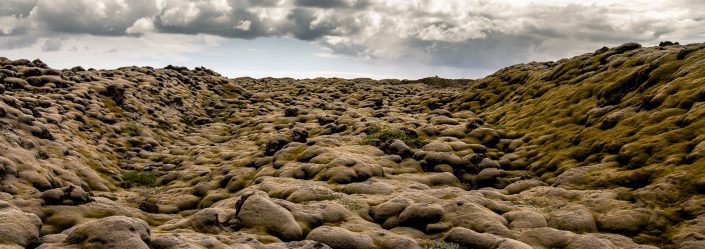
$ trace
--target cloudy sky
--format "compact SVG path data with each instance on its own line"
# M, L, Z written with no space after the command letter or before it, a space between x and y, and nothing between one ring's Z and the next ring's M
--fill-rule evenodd
M630 1L590 0L265 0L0 0L0 56L11 58L40 58L54 68L66 68L78 65L88 68L112 68L128 65L146 65L161 67L169 64L189 66L205 66L229 76L290 76L298 78L322 76L389 78L417 78L427 76L475 78L484 76L502 67L521 62L553 60L627 42L639 42L645 45L654 45L663 39L684 43L705 42L705 0L634 0Z

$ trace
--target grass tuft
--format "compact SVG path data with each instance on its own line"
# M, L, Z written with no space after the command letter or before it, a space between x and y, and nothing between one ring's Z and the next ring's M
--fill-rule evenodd
M394 128L376 125L370 125L367 129L367 134L365 138L362 143L368 145L372 145L374 140L379 140L385 142L395 139L399 139L407 145L412 148L419 148L423 146L422 141L415 137L409 136L402 131Z
M127 171L122 174L121 178L123 179L123 187L128 188L136 186L140 186L151 187L155 185L157 177L154 173L150 172Z
M123 127L122 132L131 136L138 136L142 135L142 128L135 122L127 122Z

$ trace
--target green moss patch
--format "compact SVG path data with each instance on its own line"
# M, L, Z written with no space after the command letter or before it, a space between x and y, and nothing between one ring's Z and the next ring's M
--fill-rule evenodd
M138 186L151 187L155 185L157 177L154 173L150 172L125 171L121 176L123 180L123 187L128 188Z
M379 140L383 142L392 141L390 140L399 139L407 145L412 148L419 148L423 146L423 142L416 137L409 136L401 130L389 127L376 125L370 125L367 129L365 138L362 143L364 144L371 145L374 140Z

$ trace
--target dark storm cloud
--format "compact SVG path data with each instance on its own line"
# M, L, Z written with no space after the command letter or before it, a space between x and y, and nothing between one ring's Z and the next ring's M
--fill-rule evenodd
M124 35L127 28L131 26L140 18L153 15L158 10L155 1L151 0L108 0L104 1L86 0L40 0L35 7L32 14L37 24L48 30L56 32L75 33L86 33L96 35Z
M296 38L301 40L314 41L325 36L334 35L338 35L345 36L350 34L354 34L360 31L360 27L355 22L354 18L347 16L339 16L335 15L335 12L315 10L307 8L294 8L287 17L288 22L281 26L281 30L287 34L291 34Z
M238 6L243 5L253 7L271 7L276 6L282 1L280 0L244 0L246 1L238 0L227 0L230 4L230 6Z
M36 43L37 41L38 40L34 37L28 36L3 36L5 37L0 37L0 48L3 49L17 49L27 47L32 45Z
M191 34L197 34L201 33L217 35L227 37L241 38L250 39L269 35L266 24L261 22L257 14L248 11L248 8L255 6L270 6L271 3L266 2L257 4L251 6L251 1L230 1L229 3L212 1L167 1L165 6L162 9L154 18L154 24L157 31L161 32Z
M368 7L370 3L368 0L296 0L295 5L303 7L327 8L351 8L362 9Z
M312 6L285 5L280 1L267 1L261 2L246 0L232 0L227 2L209 1L168 1L159 13L153 18L156 31L160 32L190 34L210 34L228 37L251 39L260 37L283 36L290 36L300 40L313 41L329 35L348 35L359 29L353 18L348 15L336 15L336 12L322 8L311 8ZM352 6L358 2L344 2Z
M296 0L296 5L307 7L329 8L332 8L347 7L351 4L347 1L345 0L331 0L327 1L317 0Z
M36 5L37 1L35 0L5 0L0 2L0 37L5 36L25 33L28 28L28 21L25 19Z
M37 4L37 0L3 0L0 4L0 16L9 16L24 17L28 16L30 12Z
M49 34L80 33L105 36L141 35L147 33L205 34L232 38L251 39L262 37L288 37L312 42L330 49L334 53L369 59L398 60L414 60L429 64L457 67L491 68L526 60L565 56L555 51L589 51L605 45L616 45L627 41L646 42L675 38L693 38L705 33L705 2L693 0L657 1L638 0L627 3L603 0L583 1L533 1L451 0L447 1L413 0L333 0L327 1L305 0L40 0L36 1L4 0L0 4L0 36L40 36ZM4 47L21 46L30 43L31 39L3 39Z

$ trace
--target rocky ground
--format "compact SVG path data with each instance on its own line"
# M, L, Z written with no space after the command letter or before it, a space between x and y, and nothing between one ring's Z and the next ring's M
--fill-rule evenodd
M0 248L435 248L705 248L705 44L673 45L666 43L659 47L643 48L637 44L628 44L554 62L515 65L480 80L464 81L430 78L414 81L354 79L278 79L226 78L208 69L125 67L114 70L52 69L40 61L0 59L0 219Z

